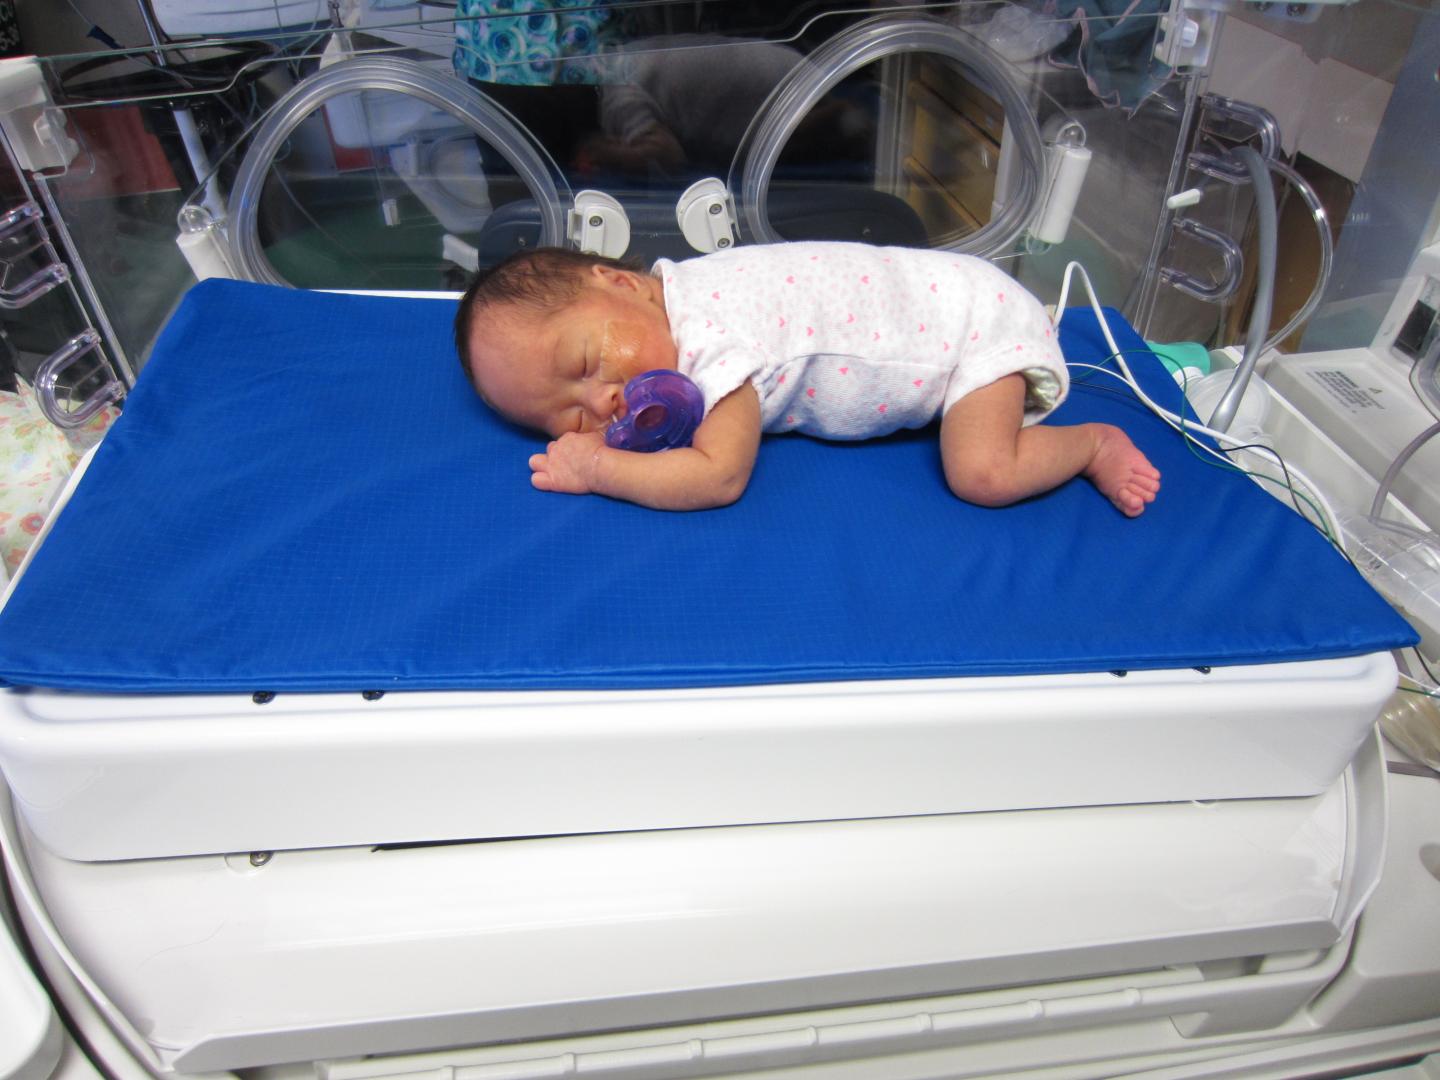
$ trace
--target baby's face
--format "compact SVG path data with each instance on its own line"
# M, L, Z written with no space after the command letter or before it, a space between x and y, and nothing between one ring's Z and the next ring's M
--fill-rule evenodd
M626 413L622 389L632 377L652 369L675 369L677 355L665 312L662 285L653 276L595 266L580 293L565 309L541 316L518 309L500 309L477 318L471 332L471 359L476 382L487 402L510 419L550 435L601 430Z

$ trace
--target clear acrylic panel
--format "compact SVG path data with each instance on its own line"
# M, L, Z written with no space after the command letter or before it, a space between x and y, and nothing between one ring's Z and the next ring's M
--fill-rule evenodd
M1440 20L1431 4L1397 0L1364 5L1242 5L1225 16L1173 189L1201 188L1201 203L1169 215L1155 269L1132 312L1155 340L1191 339L1214 345L1243 343L1254 306L1257 247L1254 188L1247 178L1219 175L1214 159L1231 160L1237 146L1262 144L1254 128L1209 107L1218 100L1262 109L1275 120L1275 160L1270 172L1279 216L1274 302L1265 340L1287 351L1368 346L1417 250L1434 241L1440 181L1440 145L1425 133L1435 131L1440 103L1434 92L1440 59ZM1197 299L1167 284L1167 269L1214 284L1223 277L1214 251L1175 223L1195 223L1233 238L1245 261L1237 289L1216 301Z
M321 73L376 59L409 63L441 79L454 101L482 98L521 146L394 85L346 90L296 116L247 202L255 248L280 281L309 288L458 289L472 269L539 242L562 242L574 192L595 188L617 199L630 216L629 254L642 261L695 254L676 223L676 199L697 179L718 177L735 203L735 242L824 238L981 250L1049 301L1069 260L1085 264L1104 301L1122 309L1152 338L1221 344L1242 338L1252 287L1251 185L1206 175L1190 158L1259 143L1254 128L1209 114L1206 92L1255 103L1279 119L1278 157L1310 181L1329 215L1337 257L1311 332L1319 334L1408 261L1434 205L1434 163L1407 170L1407 131L1434 130L1433 101L1404 87L1433 79L1433 20L1405 5L1245 9L1198 23L1199 47L1176 54L1167 29L1168 5L988 2L921 5L650 0L583 7L536 3L498 13L480 0L422 4L383 0L202 5L152 2L152 26L109 5L78 4L126 48L105 48L76 32L42 58L48 83L80 154L38 178L123 352L138 367L158 327L195 276L177 238L194 254L213 236L235 249L237 177L276 105ZM1281 179L1283 314L1299 311L1316 276L1316 230L1305 202ZM1089 157L1063 241L1036 237L1056 154ZM1330 146L1336 115L1384 90L1362 148ZM1225 266L1205 230L1228 237L1243 260L1232 292L1198 300L1173 284L1185 280L1224 293ZM866 52L877 21L920 26L923 40L899 36L889 51ZM993 229L1030 185L1040 193L1018 230ZM1169 196L1201 188L1200 205L1166 209Z

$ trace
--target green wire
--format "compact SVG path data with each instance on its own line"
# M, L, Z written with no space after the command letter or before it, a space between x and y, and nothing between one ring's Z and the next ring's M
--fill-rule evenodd
M1180 431L1184 444L1192 455L1210 467L1245 475L1255 480L1268 481L1290 492L1298 514L1320 532L1339 551L1349 560L1349 556L1326 522L1324 514L1315 501L1296 487L1281 456L1271 448L1262 448L1267 452L1274 454L1285 474L1284 479L1265 473L1249 470L1206 453L1202 453L1195 436L1182 424ZM1105 368L1105 364L1129 354L1156 357L1150 349L1130 348L1110 353L1072 378L1072 385L1086 384L1091 376L1104 370L1125 381L1123 373ZM1183 421L1187 420L1188 399L1185 395L1190 377L1186 374L1180 386L1182 397L1180 406L1176 411ZM1120 392L1095 383L1087 388L1116 393ZM1227 449L1220 448L1220 454L1251 447L1241 446ZM1305 514L1298 504L1303 501L1314 517Z
M1426 690L1403 686L1397 686L1396 689L1401 692L1410 693L1425 697L1440 699L1440 692Z

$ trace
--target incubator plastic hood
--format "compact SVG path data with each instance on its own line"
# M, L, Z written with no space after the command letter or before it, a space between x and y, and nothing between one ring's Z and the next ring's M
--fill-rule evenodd
M391 230L416 226L411 201L439 225L435 257L466 270L489 264L515 248L556 243L648 260L745 243L824 237L939 247L1000 258L1015 252L1033 225L1050 241L1065 235L1089 158L1083 127L1035 77L1006 60L964 20L898 12L855 22L838 14L817 19L824 43L810 50L760 32L644 35L599 49L584 73L584 95L599 100L594 132L583 115L569 119L576 131L554 136L556 115L541 104L548 91L511 72L492 82L458 80L437 61L368 53L350 37L330 37L317 69L280 98L211 165L179 215L181 248L198 276L233 275L269 283L318 284L322 281L278 267L266 254L276 230L262 204L279 196L300 205L312 177L292 172L294 152L323 129L334 142L337 163L352 155L388 172L395 194L381 194L376 212ZM300 207L318 242L346 258L347 248L323 203ZM752 107L753 115L722 136L719 114L695 103L712 99ZM699 177L721 192L687 225ZM948 119L939 103L954 87L965 87L962 110ZM1062 133L1048 157L1039 126L1042 114L1048 131ZM916 137L928 142L918 156L905 148ZM580 100L567 87L553 105ZM344 164L330 186L343 187ZM224 210L215 194L228 188Z

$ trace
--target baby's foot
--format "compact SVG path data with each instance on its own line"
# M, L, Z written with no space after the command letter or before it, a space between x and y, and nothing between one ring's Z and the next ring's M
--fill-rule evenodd
M1142 513L1147 503L1153 501L1160 487L1160 473L1121 429L1105 424L1096 424L1096 450L1083 475L1123 513L1132 518Z

